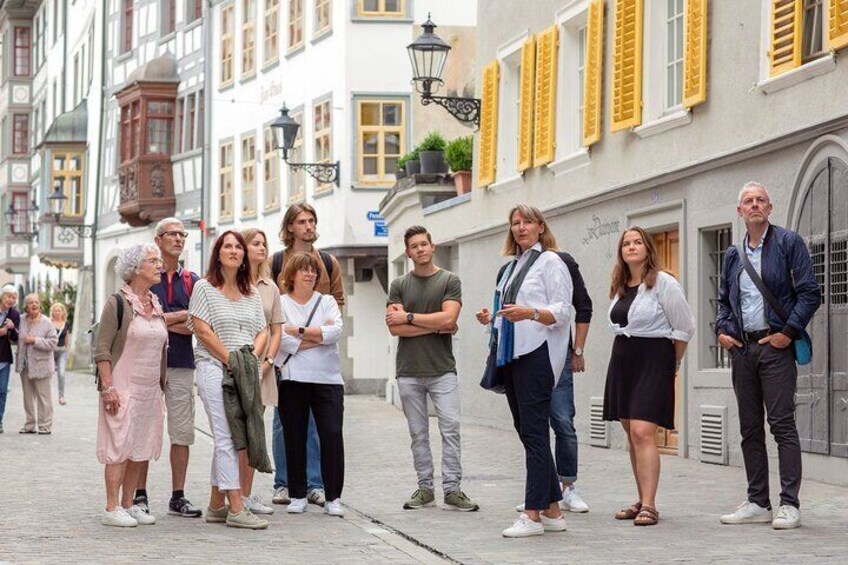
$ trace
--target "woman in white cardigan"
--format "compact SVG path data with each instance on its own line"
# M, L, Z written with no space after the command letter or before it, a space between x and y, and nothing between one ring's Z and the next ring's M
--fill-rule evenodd
M16 370L21 376L26 422L20 433L50 434L52 430L53 410L51 388L52 378L55 370L54 353L58 345L58 333L48 317L42 314L40 300L38 294L28 294L24 300L24 310L26 315L21 317L16 364Z
M287 322L284 327L280 348L275 363L280 375L278 408L283 427L291 502L287 509L288 513L303 513L307 507L306 446L310 409L314 415L321 448L321 467L326 496L325 513L332 516L343 516L344 512L340 500L344 477L344 452L342 428L344 387L340 369L338 342L342 333L342 315L333 296L321 294L314 290L320 268L317 259L309 253L297 253L289 261L284 272L286 294L281 297L283 315Z

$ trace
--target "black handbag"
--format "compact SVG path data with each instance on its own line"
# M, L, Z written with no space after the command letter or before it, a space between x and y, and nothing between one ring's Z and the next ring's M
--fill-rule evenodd
M480 385L483 389L500 394L505 394L505 389L502 368L498 367L496 362L497 356L497 343L495 341L488 354Z

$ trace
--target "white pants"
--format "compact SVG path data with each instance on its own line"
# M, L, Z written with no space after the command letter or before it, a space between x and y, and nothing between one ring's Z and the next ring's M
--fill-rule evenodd
M222 491L236 490L240 489L238 460L238 455L234 445L224 406L222 385L223 371L221 363L205 359L201 359L196 361L196 379L199 393L207 414L214 441L214 448L211 471L211 485Z

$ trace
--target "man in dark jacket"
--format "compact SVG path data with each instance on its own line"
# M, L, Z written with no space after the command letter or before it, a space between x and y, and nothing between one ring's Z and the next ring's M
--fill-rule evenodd
M802 334L820 304L820 290L813 273L811 257L802 238L796 233L769 223L768 218L773 208L766 189L758 183L750 182L741 189L737 211L745 223L747 232L741 246L752 266L789 319L784 320L770 305L748 273L736 247L727 248L722 275L716 330L719 344L731 353L732 378L738 404L743 454L748 483L748 499L734 512L721 517L721 522L727 524L771 522L774 529L791 529L800 526L799 492L802 473L800 443L794 414L797 373L792 342ZM768 457L765 443L764 414L777 444L781 483L780 508L777 517L773 519L769 495Z
M18 342L18 329L20 325L20 316L14 306L17 302L18 296L15 286L5 285L0 292L0 433L4 433L3 421L9 384L9 379L13 357L11 344Z

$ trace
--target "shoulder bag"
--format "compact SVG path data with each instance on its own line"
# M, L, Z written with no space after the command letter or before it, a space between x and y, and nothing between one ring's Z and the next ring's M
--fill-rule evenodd
M304 327L309 327L314 316L323 299L323 295L319 294L319 297L315 305L312 309ZM285 366L289 361L295 353L289 353L280 367L275 365L275 372L278 382L282 380L282 376L281 367Z

